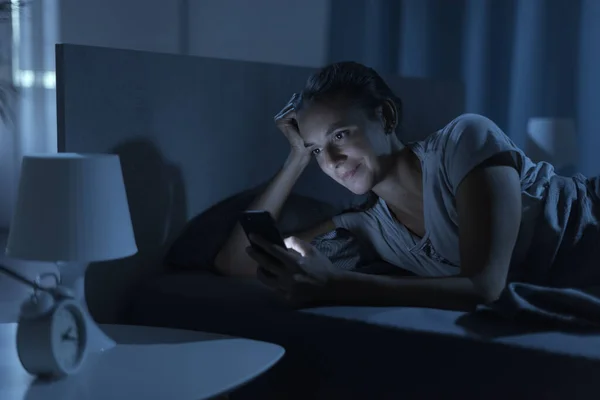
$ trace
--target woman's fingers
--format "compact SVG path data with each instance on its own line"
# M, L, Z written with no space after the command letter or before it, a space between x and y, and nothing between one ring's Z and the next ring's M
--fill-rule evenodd
M276 277L282 274L284 270L281 262L267 253L260 251L256 250L250 246L246 248L247 254L263 268Z
M285 274L276 275L273 273L262 264L257 268L256 276L258 280L263 284L271 289L276 291L280 293L286 300L290 300L292 293L293 279Z
M279 113L275 115L274 120L277 121L284 119L292 112L294 111L294 106L292 105L286 105Z
M254 235L250 235L249 240L253 243L258 246L269 255L289 266L293 265L297 265L297 263L302 256L296 252L288 251L289 250L278 245L273 244L260 236Z
M299 95L296 93L294 93L291 98L288 102L279 113L276 114L274 118L276 121L281 119L285 117L289 113L294 111L296 102Z
M257 279L262 283L267 286L271 288L279 291L280 290L279 283L277 277L261 266L260 265L257 269Z

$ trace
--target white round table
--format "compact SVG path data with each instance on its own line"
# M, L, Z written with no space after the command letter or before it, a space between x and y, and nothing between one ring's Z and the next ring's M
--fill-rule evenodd
M22 368L16 350L16 323L0 324L0 399L5 400L134 400L139 399L196 400L213 398L227 393L259 376L275 364L284 354L284 349L278 345L257 341L201 332L134 326L112 325L101 325L102 329L118 343L114 348L101 353L89 354L86 363L78 373L58 381L48 382L37 380Z

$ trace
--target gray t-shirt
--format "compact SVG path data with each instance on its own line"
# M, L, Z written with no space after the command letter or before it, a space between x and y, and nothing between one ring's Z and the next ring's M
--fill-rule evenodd
M535 233L540 219L544 219L545 199L551 181L556 175L552 166L546 162L533 163L501 130L497 125L487 118L476 114L466 114L458 117L442 129L423 140L409 145L421 161L423 186L425 236L421 238L414 235L392 216L385 202L380 198L372 208L365 211L344 213L333 218L336 227L345 228L372 245L382 259L392 264L421 276L430 277L457 275L460 271L458 223L455 196L458 186L469 172L494 155L508 152L513 156L520 175L523 209L521 228L512 259L511 268L524 262L535 240ZM554 223L555 215L548 223ZM555 248L559 243L552 243Z

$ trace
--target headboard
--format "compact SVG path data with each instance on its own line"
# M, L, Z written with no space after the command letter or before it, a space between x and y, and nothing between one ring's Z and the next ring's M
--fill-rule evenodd
M90 310L101 322L113 322L133 285L145 276L158 270L166 247L189 219L223 199L267 181L280 167L288 152L287 142L274 126L273 117L295 91L299 91L314 69L310 68L64 44L56 46L58 142L58 152L107 152L120 154L139 254L132 258L89 267L86 288ZM424 136L440 128L463 111L464 95L461 83L389 76L385 79L405 102L403 139L410 141ZM296 192L338 204L346 203L351 195L311 165L296 186Z

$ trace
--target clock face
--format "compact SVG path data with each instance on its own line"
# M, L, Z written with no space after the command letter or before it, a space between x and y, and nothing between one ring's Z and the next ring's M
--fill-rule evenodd
M52 323L52 345L56 360L60 367L66 371L72 371L77 369L81 363L84 355L85 347L86 335L84 318L77 307L68 304L64 304L55 311Z

